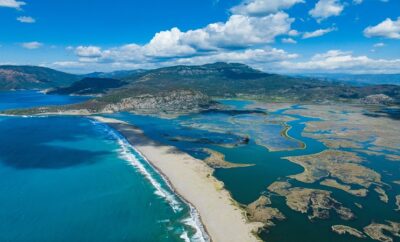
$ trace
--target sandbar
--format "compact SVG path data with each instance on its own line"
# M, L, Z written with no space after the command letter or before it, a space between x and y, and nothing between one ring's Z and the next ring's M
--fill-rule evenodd
M214 170L201 160L196 159L189 155L178 150L174 147L160 144L146 137L142 131L127 123L116 119L106 118L98 116L92 116L91 118L108 125L116 130L124 136L130 143L138 151L161 173L167 178L176 193L178 194L189 203L195 207L208 234L212 241L221 242L244 242L261 241L256 234L264 225L258 222L249 222L246 217L246 213L232 198L229 192L224 189L223 183L219 181L212 175Z

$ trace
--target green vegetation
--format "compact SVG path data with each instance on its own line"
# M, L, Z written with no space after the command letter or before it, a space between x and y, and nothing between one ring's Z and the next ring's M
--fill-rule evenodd
M311 78L299 78L282 75L265 73L254 69L246 65L234 63L216 63L198 66L176 66L157 69L148 71L138 75L122 78L130 83L126 88L133 87L151 87L156 89L175 88L186 88L200 91L212 97L228 97L233 98L237 97L262 100L267 101L278 101L309 102L318 103L330 101L353 102L357 102L361 99L373 94L383 94L393 99L393 102L400 103L400 86L393 85L357 86L337 82L327 81Z
M128 83L123 81L115 79L107 78L85 78L81 80L73 83L70 87L58 88L47 93L50 94L57 94L70 95L68 94L82 95L103 94L112 89L120 87L125 85Z
M57 87L68 86L74 82L80 80L79 76L74 75L54 70L48 68L33 66L17 66L5 65L0 67L0 90L27 89L44 89Z

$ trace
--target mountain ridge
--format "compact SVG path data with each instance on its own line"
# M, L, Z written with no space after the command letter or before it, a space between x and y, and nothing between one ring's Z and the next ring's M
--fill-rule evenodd
M25 65L21 66L9 65L0 65L0 90L30 89L43 89L52 88L71 85L75 81L79 80L79 77L75 75L55 70L50 68L44 67Z

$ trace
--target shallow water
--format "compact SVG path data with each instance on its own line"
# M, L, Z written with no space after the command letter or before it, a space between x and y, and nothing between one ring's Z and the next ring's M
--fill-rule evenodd
M239 140L241 135L246 132L251 136L251 131L260 119L260 113L242 113L249 101L228 100L223 103L230 105L234 110L220 112L216 111L178 117L173 119L163 119L154 117L122 113L111 116L127 121L143 129L148 136L161 142L173 145L197 158L203 158L208 157L201 148L211 148L224 154L227 161L239 163L250 163L256 165L251 167L228 169L216 169L215 176L220 180L224 182L227 189L238 202L247 204L255 200L262 194L267 192L267 187L276 180L281 180L290 175L302 172L303 168L285 159L284 157L314 154L327 149L323 144L317 140L301 136L306 122L319 120L295 115L286 115L283 110L267 113L276 116L284 115L289 116L295 120L286 123L292 127L287 134L294 139L302 142L306 145L304 149L297 147L293 149L278 151L269 150L265 147L258 144L251 138L249 143L236 146L226 146L226 144L232 144ZM261 234L262 238L270 242L342 242L373 241L369 239L360 239L347 235L339 235L331 232L331 226L337 224L349 225L360 230L373 221L384 223L386 219L400 222L400 214L394 211L395 205L394 196L400 193L400 186L396 185L385 187L390 198L389 204L385 204L380 201L376 193L371 191L366 198L355 197L342 191L317 184L307 184L291 181L294 186L314 188L327 190L333 193L333 197L347 207L351 208L358 218L351 221L344 221L331 211L331 219L310 221L306 215L294 211L287 207L282 197L272 196L273 206L281 210L287 218L285 221L276 221L277 225ZM382 174L382 180L387 183L400 179L400 166L398 162L388 161L383 157L360 155L368 161L364 165ZM243 122L240 130L233 130L230 120L244 116L247 124ZM265 127L269 133L277 133L284 127L278 128L279 124ZM356 207L355 202L362 204L363 210ZM176 136L185 137L185 139L171 139ZM297 105L290 108L298 109L302 107ZM283 138L281 142L286 142Z

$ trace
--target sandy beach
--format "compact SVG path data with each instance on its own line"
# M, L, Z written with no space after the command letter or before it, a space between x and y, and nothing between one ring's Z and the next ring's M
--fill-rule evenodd
M115 129L119 132L157 169L167 178L177 193L196 208L201 218L203 224L212 241L219 242L244 242L261 241L255 234L263 225L260 223L252 223L247 221L245 213L234 201L228 191L223 188L223 184L212 176L213 169L208 166L201 160L196 159L185 153L179 151L174 147L163 145L155 142L144 136L142 131L129 124L119 120L95 116L90 117L108 125Z

